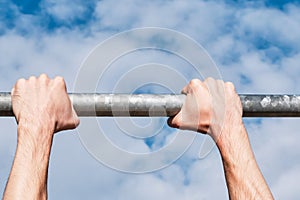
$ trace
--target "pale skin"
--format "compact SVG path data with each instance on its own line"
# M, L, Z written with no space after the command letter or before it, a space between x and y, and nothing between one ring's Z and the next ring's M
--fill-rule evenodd
M12 91L12 101L13 109L18 125L18 141L16 153L12 168L3 198L4 200L13 199L23 199L34 200L47 199L47 177L50 154L54 133L64 130L75 128L79 123L79 119L74 111L71 103L66 91L66 86L63 78L57 77L51 80L44 74L39 77L31 77L27 80L23 79L18 80Z
M49 160L54 133L64 130L76 128L79 123L79 119L74 111L66 90L66 86L64 81L60 76L54 79L50 79L44 74L39 77L31 77L27 80L21 78L16 84L12 90L12 101L13 109L18 125L18 142L16 154L3 199L47 199L47 179ZM230 199L273 199L272 195L259 169L250 145L247 133L242 121L242 108L240 100L234 88L233 84L213 79L208 79L203 82L199 80L193 80L182 90L187 97L182 109L178 114L168 120L169 125L176 128L193 130L210 135L216 143L222 157L228 190Z
M272 194L258 166L251 148L247 133L242 120L242 107L240 99L232 83L208 78L203 83L199 80L192 80L182 91L187 97L182 109L175 117L170 118L168 122L170 126L182 129L195 130L201 133L209 134L215 141L221 155L223 164L229 196L230 200L251 199L259 199L266 200L273 199Z

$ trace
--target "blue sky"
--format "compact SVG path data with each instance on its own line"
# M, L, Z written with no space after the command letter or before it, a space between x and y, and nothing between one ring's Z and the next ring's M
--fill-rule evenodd
M52 77L59 74L65 77L69 90L72 91L81 64L92 49L99 43L115 34L128 29L153 26L172 29L186 34L205 47L218 66L223 79L234 83L239 93L300 93L299 77L300 73L300 1L267 0L263 1L235 1L231 0L199 1L141 1L133 0L123 1L45 0L35 1L17 0L11 1L1 0L0 5L0 91L9 91L18 78L47 73ZM198 136L189 150L176 162L167 168L156 172L138 175L122 173L111 169L99 163L88 153L81 143L77 131L69 131L55 135L49 174L49 199L196 199L228 199L219 154L215 148L205 159L198 159L199 149L206 136ZM260 167L276 199L299 199L298 181L300 177L299 119L244 119L254 151ZM174 130L165 127L165 119L154 121L146 130L155 132L160 125L166 128L154 138L139 140L122 133L111 119L103 119L103 126L112 141L124 149L136 152L153 152L172 140ZM101 89L108 90L117 78L132 65L137 65L146 62L156 62L175 67L188 77L192 75L184 61L161 53L146 52L143 56L137 53L121 59L112 67L110 76L106 77L107 82L97 86ZM4 189L13 158L16 144L16 125L14 119L3 117L0 121L1 132L0 137L0 192ZM144 90L158 92L164 89L157 87L148 87ZM129 90L135 90L134 81L123 87ZM159 76L154 72L150 74L141 74L140 77ZM147 119L135 121L140 125L147 124ZM123 66L122 70L117 69L118 65Z

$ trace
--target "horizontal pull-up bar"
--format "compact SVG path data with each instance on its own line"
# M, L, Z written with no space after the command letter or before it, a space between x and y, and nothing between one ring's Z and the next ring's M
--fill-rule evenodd
M85 94L69 94L70 97L78 116L125 116L173 116L180 111L186 95L177 95L165 94L163 95L147 94ZM241 99L243 107L243 117L300 117L300 95L239 95ZM0 116L13 116L10 93L0 93Z

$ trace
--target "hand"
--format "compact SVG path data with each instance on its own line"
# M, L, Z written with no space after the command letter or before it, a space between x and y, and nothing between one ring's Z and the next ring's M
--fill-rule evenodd
M229 82L225 83L220 80L216 80L209 78L202 82L199 80L192 80L182 91L186 96L185 102L181 110L176 116L169 118L168 122L170 126L182 129L195 130L202 133L207 133L213 138L216 143L221 155L230 199L273 199L272 194L259 169L254 156L248 137L246 130L242 122L242 107L240 99L234 88L233 84Z
M41 126L45 126L54 132L62 131L63 130L76 128L79 124L79 120L74 110L66 91L66 86L63 78L57 77L51 81L47 75L43 74L37 78L32 76L28 80L22 79L18 80L11 92L12 96L12 105L14 114L19 125L31 126L36 127Z
M66 91L66 86L63 78L59 77L52 80L47 77L48 76L44 74L37 78L32 76L28 80L22 79L18 80L12 91L12 105L15 116L18 123L18 140L15 158L9 179L4 194L3 199L47 199L47 178L50 154L54 133L63 130L75 128L79 124L79 120L73 108L70 100Z
M209 78L202 82L197 79L192 80L188 85L183 88L182 93L186 95L186 100L180 112L176 116L169 118L168 123L172 127L197 131L203 133L208 133L216 141L222 132L227 126L236 124L238 125L242 124L242 107L240 99L234 88L233 84L229 82L225 83L220 80L216 80Z

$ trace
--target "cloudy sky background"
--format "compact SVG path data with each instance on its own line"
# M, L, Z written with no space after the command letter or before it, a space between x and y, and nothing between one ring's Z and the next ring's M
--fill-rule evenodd
M80 65L94 46L115 34L128 29L153 26L173 29L188 35L204 46L218 66L223 79L235 83L238 93L300 93L298 78L300 74L300 1L218 1L92 1L76 0L12 1L0 0L0 91L9 91L18 78L45 73L52 77L59 75L65 77L68 88L72 91ZM219 154L215 148L205 159L196 159L201 143L205 140L205 136L199 136L189 150L173 165L158 172L136 175L122 173L111 169L99 163L89 155L81 143L77 131L69 131L55 135L49 173L49 199L205 199L224 199L228 198ZM299 119L244 119L258 163L276 199L298 199L300 195L298 184L300 173ZM147 152L159 149L169 141L169 135L173 135L173 130L165 127L165 119L161 119L146 130L156 130L157 124L164 127L162 134L147 140L138 140L120 133L111 120L105 119L110 139L125 150L137 152ZM10 170L16 145L16 126L13 118L1 118L0 123L1 130L0 139L0 191L3 192ZM140 64L154 61L171 66L185 64L176 58L155 52L145 52L143 60L139 54L118 60L118 64L131 65L133 60ZM164 89L147 87L147 91L159 91ZM99 90L108 90L110 83L106 83L107 89L99 85ZM147 119L136 122L141 124L148 123ZM111 77L116 79L113 73Z

